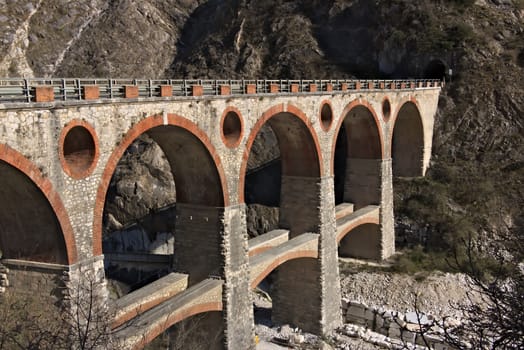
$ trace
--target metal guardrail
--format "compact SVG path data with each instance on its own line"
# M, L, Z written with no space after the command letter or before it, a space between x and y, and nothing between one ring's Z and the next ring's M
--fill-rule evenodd
M29 79L11 78L0 79L0 103L29 103L36 102L35 90L39 87L52 87L53 94L51 101L78 101L87 99L84 92L86 87L96 86L98 90L98 100L130 98L126 93L126 86L138 87L138 95L133 97L145 98L164 97L161 93L161 86L171 86L171 96L178 97L195 96L193 89L195 85L202 88L200 95L204 96L225 95L221 87L229 87L229 95L255 94L273 94L323 92L375 89L405 89L437 87L442 85L441 80L303 80L183 80L165 79L161 80L129 79L56 79L33 78Z

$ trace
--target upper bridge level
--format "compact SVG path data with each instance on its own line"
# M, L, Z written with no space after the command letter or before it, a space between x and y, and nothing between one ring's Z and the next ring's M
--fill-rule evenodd
M88 266L104 275L103 241L103 216L111 180L124 153L141 135L147 135L161 148L172 172L176 189L176 219L174 223L174 257L168 271L184 274L184 283L189 289L208 279L220 279L227 343L230 348L248 348L252 321L237 316L248 314L252 305L248 295L250 288L274 269L278 269L278 290L273 297L274 319L293 323L313 332L325 332L335 328L340 317L337 257L339 253L363 258L382 259L394 253L393 194L392 176L423 176L430 161L434 121L441 85L440 81L416 80L274 80L268 81L154 80L17 79L0 81L0 241L1 263L15 265L20 261L64 267L72 273ZM246 177L255 141L266 125L274 132L281 162L280 182L278 231L250 243L247 238L246 209ZM296 293L306 293L311 303L304 305L297 302ZM17 271L14 267L8 277L12 287L16 287Z

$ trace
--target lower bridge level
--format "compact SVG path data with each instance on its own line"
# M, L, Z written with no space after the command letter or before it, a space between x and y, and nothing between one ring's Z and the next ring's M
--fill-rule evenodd
M222 313L223 279L206 279L192 286L188 286L188 275L179 273L171 273L156 281L117 300L115 304L115 314L112 327L116 340L121 348L139 349L159 335L178 323L195 315L215 311ZM305 233L290 239L288 230L277 229L256 237L249 240L249 282L251 290L256 288L263 279L283 265L292 260L309 258L314 261L318 259L319 239L319 234L313 233ZM337 223L337 242L341 241L345 236L351 235L351 230L361 225L370 224L378 224L378 217L379 207L369 206L353 212L353 205L349 203L342 203L336 207ZM273 319L274 324L286 323L289 318ZM278 296L275 300L278 305ZM305 277L299 274L299 278Z

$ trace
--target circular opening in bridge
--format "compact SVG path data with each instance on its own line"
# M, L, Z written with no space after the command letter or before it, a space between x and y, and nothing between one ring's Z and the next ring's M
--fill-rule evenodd
M321 108L321 112L320 115L321 119L321 123L322 129L327 132L330 128L333 120L333 114L331 106L328 102L324 102Z
M82 121L74 121L64 128L62 132L60 145L60 157L64 171L73 178L80 179L89 175L94 169L98 155L98 151L97 142L94 129L88 124Z
M437 60L432 60L426 67L424 71L424 78L427 79L436 79L440 80L444 79L446 72L446 66L441 60L435 59Z
M222 136L224 144L228 147L233 148L238 146L242 138L243 127L242 126L242 120L240 114L237 110L232 108L228 108L225 112L222 118Z
M384 120L387 121L389 120L391 113L391 107L390 102L388 98L385 98L382 103L382 111Z

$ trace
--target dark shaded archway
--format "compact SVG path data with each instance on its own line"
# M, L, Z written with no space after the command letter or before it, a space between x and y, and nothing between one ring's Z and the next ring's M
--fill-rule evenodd
M210 276L222 275L223 258L221 249L222 245L221 220L226 202L224 195L225 181L219 158L206 135L195 124L184 118L176 115L167 115L167 124L162 116L149 117L134 126L126 135L113 152L103 175L98 195L102 200L95 209L95 230L94 252L100 251L104 237L104 253L106 257L106 275L108 271L108 257L114 258L115 254L126 261L111 265L114 273L109 273L109 277L123 280L127 285L131 281L135 284L131 290L142 287L170 271L182 272L189 274L189 284L192 285ZM161 203L168 208L164 213L150 211L150 215L155 217L147 219L154 228L161 231L172 238L166 243L172 245L167 252L158 253L153 246L134 242L131 238L126 246L109 234L102 237L102 225L100 212L104 210L108 192L109 183L117 168L118 161L129 147L144 134L158 146L175 182L171 189L176 188L176 195L171 196L173 203ZM152 266L151 261L157 261L157 266ZM136 182L135 192L140 190ZM141 200L139 194L134 200ZM148 232L153 236L157 232ZM123 265L125 272L120 272Z
M383 138L379 128L378 119L369 105L353 102L345 109L343 116L337 129L335 146L333 152L333 159L335 179L335 194L336 204L343 202L353 203L357 210L367 205L380 203L380 179L381 163L383 152Z
M0 248L3 259L16 259L68 265L68 257L62 229L55 213L47 198L32 180L22 172L4 161L0 160L0 199Z
M441 60L437 59L430 61L426 67L423 74L423 78L428 79L434 79L443 80L446 74L446 66Z
M249 203L276 204L280 207L279 220L279 227L291 230L290 237L305 232L317 232L317 223L308 223L303 218L308 216L315 220L318 208L315 203L319 200L315 198L317 194L316 187L322 172L320 154L320 149L317 137L306 115L296 107L290 106L285 110L283 105L277 105L265 112L252 129L248 139L240 174L239 201L244 202L245 198L249 198ZM277 140L280 161L272 172L260 172L256 182L261 188L265 185L272 189L280 189L280 196L268 196L252 185L245 186L248 163L258 163L253 161L251 150L256 138L266 124L270 127ZM279 180L280 185L272 183Z
M248 198L251 203L259 203L260 197L248 186L244 187L247 166L252 156L251 150L257 136L267 124L275 136L280 157L280 177L261 173L266 179L259 178L259 183L262 187L265 182L277 181L281 184L271 185L272 189L280 187L279 201L272 200L278 207L279 214L278 228L289 230L289 238L297 237L307 232L319 232L321 212L319 189L321 178L323 173L320 148L317 136L308 117L295 106L281 104L273 107L264 113L251 130L247 143L240 175L239 202L244 202L244 198ZM318 323L320 306L320 263L318 259L304 259L300 258L282 265L263 282L271 284L273 304L273 319L279 323L293 323L301 328L316 332L320 327ZM313 301L306 306L290 295L300 290L302 292L307 290L310 295L314 295ZM286 287L286 283L293 283L293 291ZM306 274L308 278L295 278Z
M418 107L414 102L408 101L402 105L397 114L394 126L392 140L392 148L391 152L393 161L393 176L409 177L424 176L423 164L424 150L424 131L421 117Z

